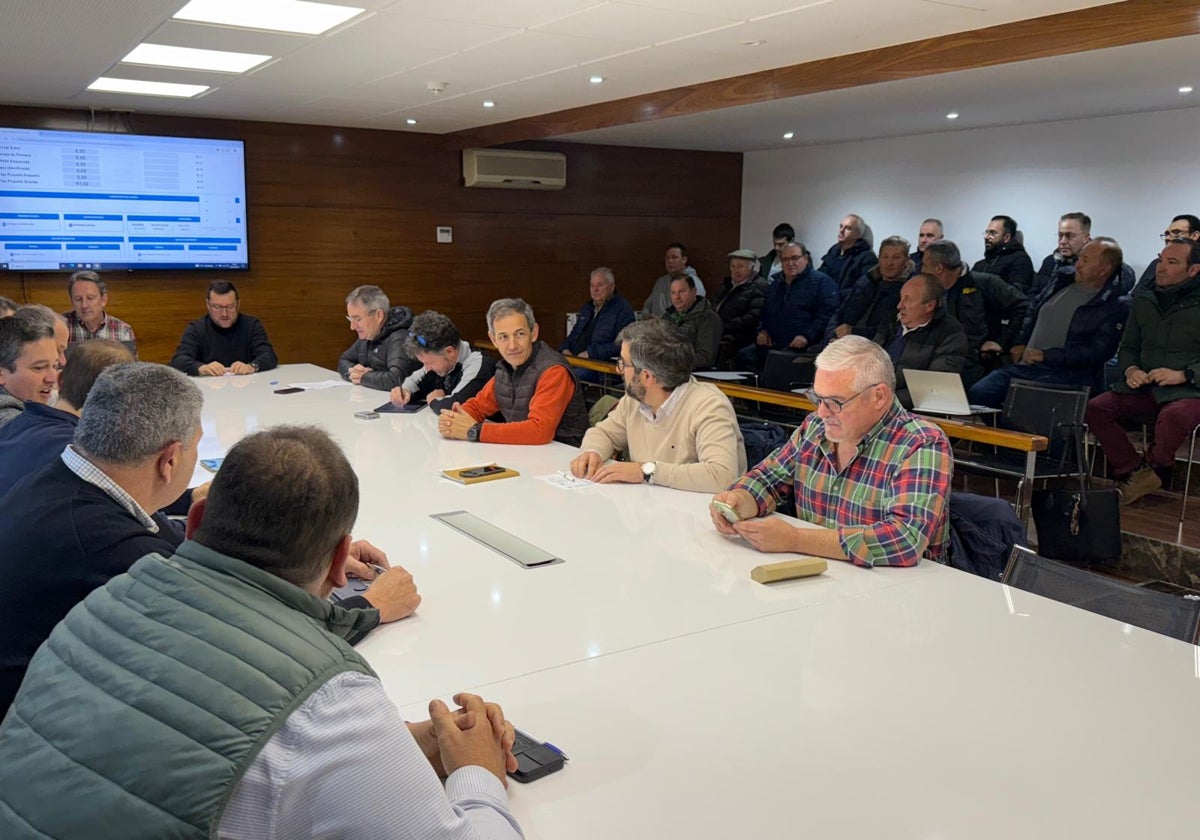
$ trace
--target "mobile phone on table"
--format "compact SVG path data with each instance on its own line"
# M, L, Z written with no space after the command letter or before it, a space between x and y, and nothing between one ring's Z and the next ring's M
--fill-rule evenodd
M202 467L214 473L219 469L224 459L222 456L218 458L202 459L200 463Z
M277 389L273 392L276 394L287 394L298 393L303 392L304 388L294 387L285 387L283 388Z
M460 477L465 478L476 478L495 474L505 472L507 468L493 464L464 470L459 473Z
M552 744L537 739L519 729L515 729L515 741L511 752L518 761L518 770L507 774L518 782L527 783L562 769L567 759L564 753Z

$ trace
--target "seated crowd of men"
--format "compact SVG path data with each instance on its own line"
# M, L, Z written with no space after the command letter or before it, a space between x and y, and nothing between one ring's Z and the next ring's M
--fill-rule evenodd
M378 624L411 616L422 600L410 575L369 542L351 539L359 501L357 478L336 442L317 428L279 427L254 433L232 447L214 481L188 491L198 456L202 392L187 376L245 375L278 364L261 321L239 313L237 289L223 280L209 284L206 317L189 323L170 366L133 361L133 329L107 314L104 281L89 271L70 278L71 315L0 300L0 424L0 836L94 836L101 824L155 836L289 837L369 834L387 829L422 837L520 837L504 792L505 772L514 768L513 731L499 707L467 693L429 703L430 720L405 725L354 645ZM917 253L898 235L883 240L876 260L861 217L847 216L819 269L786 224L775 229L770 255L737 249L712 303L678 243L639 315L617 293L610 269L592 271L589 300L559 351L541 341L533 309L520 297L495 300L485 318L496 361L469 346L449 317L430 310L414 317L375 286L360 286L346 297L346 317L358 338L337 363L348 382L388 392L395 405L427 402L447 440L531 445L558 441L579 449L567 466L581 480L669 487L710 494L713 527L764 552L800 552L871 566L909 566L946 557L953 458L944 432L905 407L904 371L918 368L960 372L977 401L995 403L1013 379L1094 387L1087 418L1132 498L1161 486L1178 445L1200 420L1200 220L1184 216L1185 236L1168 235L1153 274L1132 285L1115 240L1088 237L1086 216L1067 213L1060 225L1060 249L1034 274L1008 216L989 223L984 267L968 268L935 219L923 223ZM711 357L759 365L771 350L814 354L813 410L784 444L753 464L728 397L692 373ZM568 355L615 360L625 393L594 425ZM1156 415L1155 444L1139 457L1118 422ZM334 604L327 597L351 575L375 580L365 594ZM817 527L800 530L769 514L786 509ZM1104 391L1103 368L1115 352L1120 377ZM165 513L186 511L185 528Z

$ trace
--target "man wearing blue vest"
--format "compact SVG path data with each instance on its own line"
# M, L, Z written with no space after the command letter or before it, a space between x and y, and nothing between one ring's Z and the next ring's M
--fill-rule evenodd
M359 497L358 478L329 434L315 428L279 427L249 436L230 450L206 498L188 513L188 539L170 557L152 553L93 593L64 619L30 664L25 681L0 729L0 837L300 838L305 837L514 838L522 835L508 809L503 776L517 765L510 752L514 733L498 707L468 693L456 695L457 713L434 699L430 721L404 725L368 663L346 641L379 618L374 609L345 610L327 600L333 588L344 585Z

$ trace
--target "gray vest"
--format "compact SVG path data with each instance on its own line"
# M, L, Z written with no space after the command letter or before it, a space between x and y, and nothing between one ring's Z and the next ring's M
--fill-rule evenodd
M335 675L349 671L372 674L370 667L344 640L377 624L377 610L342 610L269 573L187 541L171 559L150 555L88 596L56 628L31 661L23 686L0 729L0 838L215 838L222 812L238 781L263 745L309 695Z
M497 403L506 422L521 422L528 418L529 406L541 375L555 366L565 367L574 379L574 374L563 356L544 343L539 341L534 346L529 359L515 370L503 359L497 364L494 379L494 390ZM579 446L588 427L587 408L580 388L576 382L574 393L559 422L553 439L572 446Z

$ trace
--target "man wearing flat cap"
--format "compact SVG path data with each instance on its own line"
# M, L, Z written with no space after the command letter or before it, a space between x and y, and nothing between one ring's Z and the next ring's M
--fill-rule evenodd
M716 296L715 308L723 323L723 330L718 359L718 367L730 360L739 348L754 344L768 282L759 275L759 259L755 252L749 249L739 249L729 253L730 265L730 276L725 279Z

